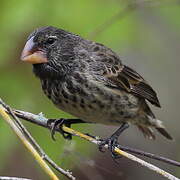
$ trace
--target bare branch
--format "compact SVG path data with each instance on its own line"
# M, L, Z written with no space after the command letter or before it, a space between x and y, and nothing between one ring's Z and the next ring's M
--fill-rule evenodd
M175 161L164 157L147 152L142 151L137 149L127 147L120 145L118 145L118 149L119 148L124 151L133 153L139 155L147 157L153 159L161 161L175 166L180 167L180 162ZM41 113L40 113L37 115L31 113L18 110L14 110L15 115L23 119L31 122L44 127L49 128L47 125L47 123L48 119L44 117L45 116ZM56 131L59 131L59 129L56 129ZM101 141L101 139L98 140Z
M19 125L15 123L5 111L4 107L1 104L0 107L0 113L3 118L9 125L12 129L22 142L25 146L32 154L37 161L43 169L51 178L51 179L58 180L58 178L45 162L35 149L30 143L24 135L21 130L18 126Z
M118 21L123 19L129 15L135 10L139 9L143 7L149 7L166 6L175 5L179 5L180 1L178 0L166 0L168 1L162 0L141 0L139 1L126 1L126 3L127 5L116 14L111 17L105 21L105 22L101 24L91 32L89 33L88 38L91 39L95 38L96 36L100 34L107 29L112 25Z
M158 156L153 154L130 148L122 146L119 145L119 146L115 148L115 152L122 156L126 157L148 168L165 177L171 180L178 180L180 179L163 170L149 163L145 162L145 161L134 156L124 151L128 151L133 153L141 155L166 162L176 166L180 166L180 163L173 160L170 160L166 158ZM36 124L42 126L46 128L50 128L47 124L48 119L44 117L42 113L41 113L37 115L27 112L17 110L13 110L13 113L17 116L21 118ZM81 133L70 128L63 126L63 130L75 136L78 136L89 141L98 145L101 143L101 140L97 138L92 137ZM108 148L108 145L105 145L105 148ZM6 106L3 102L4 107L8 106L7 105ZM59 131L59 129L56 129L56 131ZM1 102L0 102L1 104L3 103Z
M133 153L139 155L147 157L153 159L161 161L175 166L180 167L180 162L175 161L161 156L157 155L147 152L142 151L137 149L127 147L119 145L118 144L118 148L122 149L124 151Z
M30 179L24 178L14 177L10 177L0 176L0 180L32 180Z
M68 178L72 180L75 180L75 177L73 177L71 172L67 171L66 171L58 166L43 150L37 143L31 135L24 126L19 120L15 114L14 113L9 106L7 106L0 98L0 104L3 105L3 110L1 107L0 109L0 113L3 117L3 111L4 107L7 113L8 113L14 118L15 122L9 119L13 125L14 122L14 125L10 126L14 128L20 133L24 133L22 134L20 134L25 142L27 137L28 141L27 143L31 145L28 146L31 146L33 145L33 148L31 147L33 149L34 147L39 154L40 154L40 158L38 158L43 165L46 167L49 174L51 174L54 178L55 180L55 174L51 171L49 167L43 163L43 160L47 161L49 164L59 172L64 175ZM4 119L8 118L9 117L4 117ZM37 153L35 153L36 155L37 156L38 156ZM31 151L33 151L34 153L34 150ZM56 179L58 179L57 177ZM24 136L26 137L23 137Z
M106 29L116 22L118 20L122 19L128 15L136 9L136 8L135 4L131 4L129 5L119 12L110 18L102 24L98 26L95 30L90 33L89 32L88 38L91 39L95 38L95 37L101 33Z

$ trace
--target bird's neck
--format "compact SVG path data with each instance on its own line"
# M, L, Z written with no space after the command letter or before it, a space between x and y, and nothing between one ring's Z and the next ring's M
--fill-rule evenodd
M54 67L48 64L34 64L33 67L33 71L35 75L39 78L43 80L44 79L56 80L65 79L65 78L70 70L69 69L69 68L62 64L58 64L58 66Z

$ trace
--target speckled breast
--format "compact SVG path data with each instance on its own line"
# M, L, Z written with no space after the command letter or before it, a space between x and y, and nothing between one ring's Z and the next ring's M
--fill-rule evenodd
M80 81L77 81L73 78L65 81L51 80L41 80L42 88L44 92L53 103L60 109L85 121L89 122L93 122L105 124L118 124L122 122L137 116L139 100L136 97L123 91L117 94L107 87L102 87L92 82L87 81L84 83Z

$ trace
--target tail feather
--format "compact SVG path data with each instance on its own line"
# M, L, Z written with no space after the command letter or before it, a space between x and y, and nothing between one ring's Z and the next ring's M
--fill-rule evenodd
M168 139L170 140L174 140L173 139L169 133L164 129L166 128L156 128L156 130Z
M145 138L156 140L154 139L156 138L151 127L147 127L140 125L138 125L139 130L142 132ZM172 136L164 129L166 128L159 127L157 128L156 126L156 130L165 137L170 140L173 140Z
M141 126L143 125L138 125L139 130L142 132L145 138L151 139L155 140L155 136L151 127Z
M152 127L156 128L157 131L165 137L170 140L174 140L173 139L171 136L166 130L162 122L163 121L161 121L157 119L156 118L154 114L151 110L147 103L145 103L144 106L144 112L148 113L145 116L147 117L149 125L149 127L144 127L143 125L143 129L141 126L141 131L147 136L152 139L155 139L155 135L154 135L152 130L151 130L151 126ZM150 135L149 131L151 131L151 133ZM152 138L153 136L154 138Z
M173 139L171 136L166 130L162 122L163 121L161 121L157 119L151 119L151 122L152 124L156 129L159 133L165 137L170 140L174 140Z

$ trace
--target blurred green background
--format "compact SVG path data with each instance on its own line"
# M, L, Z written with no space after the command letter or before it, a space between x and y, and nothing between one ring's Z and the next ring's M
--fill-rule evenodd
M80 35L84 37L104 44L120 54L124 63L129 65L134 68L147 79L157 92L162 106L161 110L153 107L152 107L158 118L162 120L176 141L170 142L157 133L157 141L146 140L142 135L135 127L131 127L120 137L120 144L141 149L150 152L165 156L176 160L180 160L180 136L179 129L180 123L179 119L180 115L179 110L180 95L179 93L180 85L179 80L180 74L179 70L180 44L180 1L166 0L153 0L146 3L142 3L132 12L127 12L126 16L118 19L93 37L89 35L96 30L99 26L115 15L122 11L127 5L136 2L133 0L124 1L118 0L55 0L50 1L38 0L25 1L23 0L0 0L0 97L7 103L15 108L35 113L44 112L48 118L65 117L70 117L70 116L56 109L51 103L43 94L41 90L39 80L34 77L31 66L20 61L20 54L25 43L29 33L38 27L50 25L62 28ZM53 160L63 168L72 170L77 179L89 180L118 179L128 180L137 179L155 179L159 180L164 179L158 175L124 158L121 158L118 165L112 160L108 152L104 154L100 153L95 145L89 143L76 137L71 142L64 140L58 133L56 142L51 140L49 131L45 129L23 121L23 122L41 146ZM0 176L14 176L31 178L36 180L43 179L49 179L42 170L5 122L0 117ZM112 127L100 125L74 125L73 128L96 135L107 137L118 127ZM163 163L147 159L147 160L180 177L180 169ZM65 179L60 175L61 179Z

